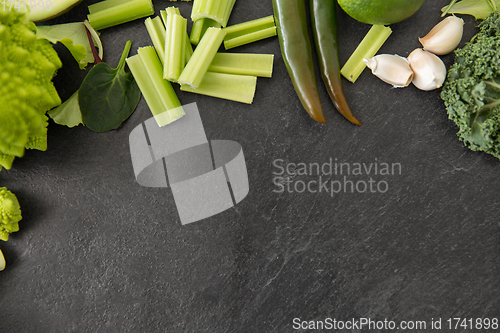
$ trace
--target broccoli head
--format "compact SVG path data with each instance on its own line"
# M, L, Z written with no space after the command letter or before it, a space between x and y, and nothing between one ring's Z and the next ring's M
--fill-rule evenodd
M11 192L4 187L0 187L0 239L6 241L7 241L10 233L15 232L19 230L18 222L22 219L20 207L19 203L16 196Z
M479 32L463 48L455 50L455 62L449 69L447 78L441 93L441 97L446 107L449 119L453 120L459 128L457 135L469 148L475 151L484 151L500 159L500 14L497 10L479 24Z
M10 168L15 157L23 156L25 148L30 149L47 150L47 129L48 119L45 115L47 111L62 103L51 80L62 64L51 44L46 39L35 39L36 26L28 20L26 13L14 11L0 11L0 168Z

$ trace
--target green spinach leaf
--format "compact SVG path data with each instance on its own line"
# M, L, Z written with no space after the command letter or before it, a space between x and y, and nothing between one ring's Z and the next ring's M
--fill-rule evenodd
M86 126L93 131L98 132L104 132L118 128L134 111L140 99L141 95L139 88L131 73L125 72L125 60L129 53L131 46L131 41L128 41L122 54L118 67L114 69L104 62L95 65L89 72L82 83L79 90L78 99L83 121Z

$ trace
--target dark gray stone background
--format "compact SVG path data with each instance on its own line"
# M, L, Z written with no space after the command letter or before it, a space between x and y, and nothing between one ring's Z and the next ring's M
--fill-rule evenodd
M69 129L50 122L48 133L49 148L46 152L30 151L9 170L0 172L0 183L17 194L24 213L19 232L0 244L8 265L0 275L0 332L292 332L294 318L305 320L368 318L375 320L423 320L461 318L500 317L500 259L499 216L500 161L491 156L466 149L456 136L457 127L448 119L438 91L424 92L413 87L394 89L365 71L354 85L344 80L346 96L362 127L352 125L336 112L320 82L320 91L329 123L323 126L312 121L300 105L283 64L277 37L239 48L233 52L273 53L276 57L273 79L259 78L254 104L248 105L182 92L178 94L183 105L197 101L208 138L234 140L242 145L248 168L250 194L235 208L194 224L181 226L170 189L143 188L135 182L127 139L133 128L152 116L143 99L134 114L117 130L98 135L83 127ZM330 158L347 163L402 163L402 175L374 177L390 184L387 193L342 193L331 196L326 193L275 193L273 161L327 163ZM440 10L449 0L427 1L414 17L392 26L393 33L380 52L407 55L420 44L416 38L425 35L440 19ZM142 19L102 31L106 63L116 66L127 39L133 40L132 50L151 44ZM369 28L338 10L341 63L345 62ZM64 64L54 81L63 100L70 96L78 87L86 72L79 70L67 51L57 46ZM271 1L237 1L229 24L272 15ZM97 1L86 1L49 24L82 21L87 15L87 5ZM156 13L170 4L179 5L182 14L189 18L191 3L155 0ZM464 44L477 31L472 17L466 17ZM453 62L453 55L442 57L448 66ZM300 176L295 179L312 180L317 178ZM351 178L368 180L365 175Z

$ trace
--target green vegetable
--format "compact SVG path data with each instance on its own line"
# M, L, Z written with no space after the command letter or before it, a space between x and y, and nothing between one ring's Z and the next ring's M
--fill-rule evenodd
M25 13L13 11L0 11L0 122L0 166L10 170L15 157L22 157L26 148L30 149L47 150L47 135L46 130L48 117L44 116L48 110L60 104L61 101L51 80L62 64L51 44L46 39L36 39L35 33L36 29L35 25L29 22Z
M478 19L484 19L488 17L491 13L497 9L497 6L500 6L500 0L463 0L457 3L457 0L453 0L450 4L442 8L442 16L449 14L462 14L471 15Z
M226 35L224 39L224 46L226 50L243 45L267 38L272 37L277 35L276 27L273 14L270 16L234 25L224 28Z
M313 30L313 34L321 72L322 78L331 99L337 110L347 119L358 126L362 124L353 116L344 94L341 79L338 51L337 35L336 0L310 0L310 13Z
M215 56L208 69L209 72L214 72L232 74L246 75L264 77L270 78L272 76L274 56L273 54L261 54L239 53L217 53Z
M54 44L60 42L66 46L77 62L79 63L80 69L84 69L88 63L94 62L94 59L83 21L78 23L73 23L53 25L43 25L37 27L36 36L38 38L44 38Z
M203 18L207 18L211 19L215 21L223 27L226 27L232 10L236 0L194 0L192 10L191 17L192 21L196 21Z
M449 118L455 122L459 130L457 134L462 142L472 150L486 152L500 159L500 13L496 10L488 18L480 23L478 33L463 48L455 50L455 62L448 71L448 75L441 92L441 97L446 107Z
M170 82L163 78L163 68L161 63L154 48L150 46L138 48L138 54L126 59L128 65L153 115L158 125L161 127L171 123L183 117L185 113Z
M167 12L169 12L173 14L181 15L179 9L176 7L170 7L165 10L161 10L160 13L161 18L164 26L164 30L167 24ZM185 42L185 50L184 54L185 62L187 63L190 59L193 53L193 49L188 36L187 32L186 30L185 37L186 41ZM161 59L162 63L165 59Z
M78 90L72 96L67 99L64 103L57 107L49 111L48 110L48 115L52 118L54 122L60 125L64 125L70 127L79 126L77 125L83 124L82 116L78 102Z
M152 15L154 14L154 8L151 0L105 0L88 6L89 14L87 18L90 23L95 30L99 30L134 20L140 18Z
M4 187L0 187L0 240L7 241L10 234L19 230L18 222L22 219L20 207L19 203L16 196L12 192L8 190Z
M156 15L153 19L148 17L145 21L145 25L147 29L149 35L152 41L159 58L163 61L165 54L165 48L166 30L164 26L160 17Z
M163 59L164 66L164 70L163 74L165 79L172 81L176 81L179 77L186 63L185 59L186 53L186 44L189 40L187 36L187 20L173 10L167 8L166 29L164 61Z
M366 65L363 59L369 59L376 55L378 51L392 33L391 28L381 25L373 25L348 60L341 69L341 74L348 80L354 83L366 67Z
M238 75L221 73L207 72L204 76L200 84L196 89L188 85L181 85L181 90L184 91L216 97L240 102L250 104L252 103L256 89L257 77L246 75Z
M208 28L211 27L221 28L221 24L211 19L206 18L202 18L193 22L193 23L191 31L190 40L192 44L197 45L205 33Z
M93 131L98 132L103 132L118 128L134 111L140 99L141 94L139 88L132 75L125 72L125 60L129 53L132 41L128 41L123 52L117 68L113 69L107 64L103 62L96 65L91 69L80 86L78 99L83 121L86 126Z
M47 0L43 1L35 0L21 0L21 3L29 7L28 18L29 20L34 22L43 21L53 18L62 14L66 12L82 1L83 0Z
M305 0L273 0L273 10L283 59L297 94L304 108L313 119L321 123L326 123L326 121L317 88L311 44L309 36Z
M223 30L219 28L208 28L205 34L199 44L194 51L192 56L177 80L180 84L189 85L193 88L197 88L200 84L212 61L224 38L225 34Z

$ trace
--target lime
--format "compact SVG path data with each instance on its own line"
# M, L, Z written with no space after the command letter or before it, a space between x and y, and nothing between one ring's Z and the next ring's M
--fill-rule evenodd
M413 15L421 6L425 0L338 0L338 3L347 14L358 21L369 24L379 24L388 25L399 22Z

